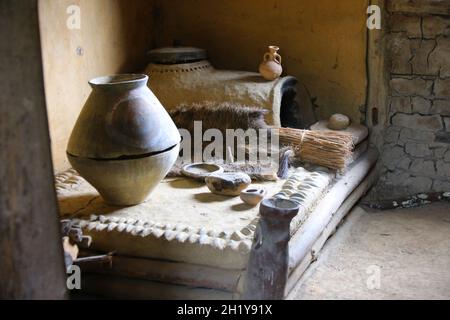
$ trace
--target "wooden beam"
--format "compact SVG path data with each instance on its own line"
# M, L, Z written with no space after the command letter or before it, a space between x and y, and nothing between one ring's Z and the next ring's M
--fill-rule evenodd
M60 235L55 191L53 181L53 173L50 150L50 143L46 113L37 9L37 0L1 0L0 5L0 63L0 167L0 298L17 299L54 299L63 298L65 294L65 276L61 236Z
M120 277L139 279L143 281L152 281L177 285L182 285L190 287L209 288L221 291L227 291L233 293L240 293L238 286L244 270L239 270L223 269L187 263L131 257L115 255L112 258L111 266L107 263L91 264L82 266L82 271L83 275L90 273L102 274ZM99 252L86 251L84 253L97 254Z
M367 29L367 72L368 82L366 102L366 124L370 131L370 142L380 149L383 143L383 136L386 126L389 124L388 95L389 72L387 71L386 54L386 43L387 17L385 5L385 0L371 0L369 4L378 6L382 9L381 24L381 30L376 29L372 30Z
M79 292L77 290L76 294L80 294L79 298L83 299L88 298L98 298L125 299L147 300L151 299L158 300L235 300L236 298L232 293L224 291L198 287L191 287L147 280L102 274L97 274L87 273L82 276L81 285L83 291Z

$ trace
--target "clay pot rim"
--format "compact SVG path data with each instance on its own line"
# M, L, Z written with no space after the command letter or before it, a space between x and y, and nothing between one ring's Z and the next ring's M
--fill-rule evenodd
M272 209L291 210L298 210L299 206L297 203L291 200L285 199L274 198L270 198L262 201L263 205L267 207Z
M184 165L182 168L182 174L186 176L191 178L203 180L208 176L212 174L224 173L224 168L217 164L205 162L195 162L197 163L192 163ZM199 173L193 172L191 170L196 167L200 167L210 169L214 171L207 172L203 173ZM211 169L214 168L215 170Z
M255 195L259 196L265 194L266 194L266 189L263 187L250 187L248 188L243 190L241 193L247 195Z
M136 87L147 84L149 76L142 74L114 74L112 75L100 76L89 80L89 84L92 88L99 87L109 87L126 84L135 85Z

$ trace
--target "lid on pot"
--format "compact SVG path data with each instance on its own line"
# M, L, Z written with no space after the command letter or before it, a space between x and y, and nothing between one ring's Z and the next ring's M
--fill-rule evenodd
M206 50L200 48L190 47L163 47L148 51L149 62L157 64L171 64L190 63L206 59L207 57Z

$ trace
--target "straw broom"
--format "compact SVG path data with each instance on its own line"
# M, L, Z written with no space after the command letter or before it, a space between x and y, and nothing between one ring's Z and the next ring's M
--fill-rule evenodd
M335 170L343 171L347 165L351 157L353 148L353 141L351 133L332 131L315 131L290 128L278 128L280 143L292 146L296 156L305 162L309 162L315 164Z

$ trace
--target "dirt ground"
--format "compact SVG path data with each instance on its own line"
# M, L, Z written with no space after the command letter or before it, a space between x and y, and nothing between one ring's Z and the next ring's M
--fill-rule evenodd
M334 236L328 240L317 261L312 264L288 298L293 299L450 299L450 203L436 203L423 207L383 211L369 212L357 206L350 214Z

